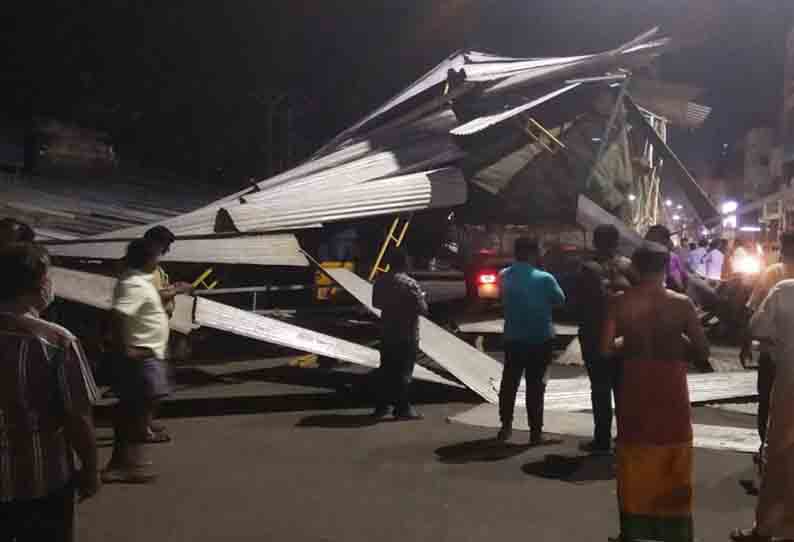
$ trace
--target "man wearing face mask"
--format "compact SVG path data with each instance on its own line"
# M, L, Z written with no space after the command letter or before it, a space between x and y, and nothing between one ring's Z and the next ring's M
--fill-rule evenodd
M127 269L119 279L114 291L111 315L115 350L113 386L118 399L114 429L114 453L103 474L104 482L121 482L144 483L156 478L142 457L142 445L150 440L150 427L159 403L170 391L164 360L169 336L169 320L154 280L161 252L160 246L146 239L138 239L129 244L126 257Z
M42 247L27 243L6 245L0 249L0 266L3 270L3 279L0 283L0 466L0 540L33 541L71 541L74 535L75 490L84 499L96 494L100 485L97 467L97 452L91 407L98 397L93 377L79 341L66 329L43 320L38 315L53 301L53 290L49 275L49 257ZM75 468L74 453L80 460L80 469Z

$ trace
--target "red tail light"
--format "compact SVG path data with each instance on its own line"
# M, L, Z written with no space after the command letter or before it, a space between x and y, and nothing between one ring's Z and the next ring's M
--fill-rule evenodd
M482 272L478 274L477 279L477 283L481 285L485 285L496 284L498 279L498 275L492 271L488 271L486 272Z

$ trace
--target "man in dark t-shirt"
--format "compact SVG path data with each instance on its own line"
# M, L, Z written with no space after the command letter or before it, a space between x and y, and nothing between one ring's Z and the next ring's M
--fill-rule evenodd
M579 336L584 361L591 383L591 397L594 420L594 440L582 446L582 450L594 453L611 453L611 435L613 412L612 396L615 392L618 378L618 365L615 359L600 356L600 343L610 296L617 295L629 288L637 281L629 259L618 255L616 251L619 239L619 231L613 225L601 225L594 232L593 241L596 252L594 257L582 265L577 282L577 292L579 323Z
M380 383L376 408L374 416L379 419L392 415L399 419L417 419L421 418L409 401L408 393L418 352L419 342L419 316L428 314L428 308L424 293L418 283L406 274L407 256L396 248L389 258L389 271L376 281L373 290L373 306L381 311L381 361L379 372Z

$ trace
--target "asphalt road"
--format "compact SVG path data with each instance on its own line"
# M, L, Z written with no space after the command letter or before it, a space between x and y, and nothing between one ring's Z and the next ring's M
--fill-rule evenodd
M79 506L79 541L260 541L264 540L364 542L537 540L550 541L603 541L618 532L615 487L609 460L581 458L576 439L564 438L560 445L534 449L494 446L490 431L448 423L446 418L473 406L477 398L428 385L419 389L424 422L369 424L366 405L345 391L362 383L361 374L285 368L278 362L253 362L226 367L181 370L178 399L165 406L165 422L175 439L172 443L148 447L161 476L155 484L142 486L107 485L96 498ZM705 542L726 540L731 528L752 523L754 499L745 495L737 483L753 473L748 455L698 450L696 454L695 520L698 538ZM752 416L698 409L697 416L711 423L752 424ZM100 428L103 459L109 455L110 429Z

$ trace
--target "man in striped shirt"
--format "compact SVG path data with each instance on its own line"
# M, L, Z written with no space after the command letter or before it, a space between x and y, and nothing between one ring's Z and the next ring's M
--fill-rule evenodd
M100 485L97 466L97 452L92 416L92 406L97 397L96 386L79 342L68 330L38 318L53 299L53 288L48 274L49 257L43 248L30 244L13 244L0 249L0 267L3 271L3 279L0 283L0 539L21 542L31 540L72 541L75 491L84 499L95 495ZM75 452L81 465L78 471L74 460Z

